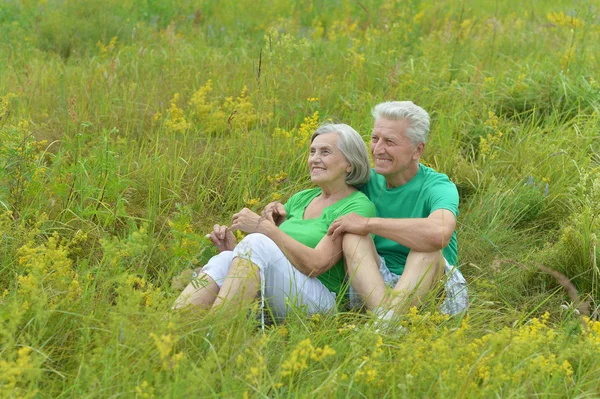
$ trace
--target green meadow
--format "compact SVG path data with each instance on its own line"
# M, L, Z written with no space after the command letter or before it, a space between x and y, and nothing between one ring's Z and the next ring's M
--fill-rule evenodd
M87 0L7 0L0 2L0 398L357 397L577 397L600 397L600 246L600 4L596 1L400 0L225 0ZM422 162L446 174L458 185L461 201L458 223L459 265L468 282L472 303L467 316L449 318L436 312L440 299L434 296L400 320L404 329L376 330L369 314L350 312L309 317L294 311L285 322L261 329L256 308L224 310L220 314L169 310L193 269L216 253L205 236L215 223L229 224L231 215L245 206L255 210L311 186L306 164L309 137L317 125L329 121L349 123L368 141L372 126L371 107L384 100L412 100L430 112L433 126Z

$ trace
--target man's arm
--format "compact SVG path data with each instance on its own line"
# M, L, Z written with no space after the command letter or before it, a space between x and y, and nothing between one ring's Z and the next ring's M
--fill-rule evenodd
M387 238L418 252L432 252L441 250L448 245L456 226L456 218L451 211L444 209L434 210L427 218L405 218L401 219L387 218L366 218L353 213L340 217L330 226L328 233L334 240L342 234L347 233L360 234L358 235L375 234Z

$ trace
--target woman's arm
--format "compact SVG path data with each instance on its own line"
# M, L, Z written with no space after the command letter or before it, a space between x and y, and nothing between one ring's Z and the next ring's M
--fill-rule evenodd
M267 236L274 241L279 248L283 251L290 262L302 273L308 276L315 277L325 272L335 265L341 259L342 253L342 239L334 240L331 236L325 235L314 249L297 241L278 228L273 221L263 218L246 208L245 208L233 216L231 228L241 230L248 233L260 233Z

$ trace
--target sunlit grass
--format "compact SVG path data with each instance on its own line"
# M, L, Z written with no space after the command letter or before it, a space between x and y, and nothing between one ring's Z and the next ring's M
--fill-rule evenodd
M219 1L191 2L85 1L3 1L0 11L0 397L172 397L193 396L254 397L384 397L597 396L600 324L578 317L564 287L539 269L545 266L569 276L593 314L600 300L598 250L600 188L598 134L600 127L600 20L598 5L591 1L474 2L370 1L355 2ZM404 329L377 332L368 315L349 313L308 318L294 313L285 323L262 330L252 309L221 314L172 313L169 309L178 293L172 278L206 261L214 252L204 237L214 223L228 223L231 214L245 206L255 209L309 186L305 164L307 139L315 126L330 119L352 125L367 139L372 125L370 107L389 99L411 99L432 113L432 132L423 161L450 176L462 195L458 227L460 267L468 279L472 302L468 318L447 319L436 313L434 299L400 321Z

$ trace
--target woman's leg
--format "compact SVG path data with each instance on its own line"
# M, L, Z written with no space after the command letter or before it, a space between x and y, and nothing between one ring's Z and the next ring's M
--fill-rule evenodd
M249 234L234 250L234 260L227 278L222 287L214 306L219 306L227 300L239 305L251 302L260 292L263 300L267 301L276 317L284 317L289 305L306 308L309 313L314 313L327 311L335 307L335 294L331 293L318 279L309 277L298 271L289 261L284 254L270 238L261 234Z
M209 309L215 301L232 262L233 255L232 251L224 251L210 259L202 269L198 276L187 286L174 303L173 308L175 310L192 305L205 309Z
M234 257L226 277L220 290L219 294L214 302L213 309L227 304L231 304L242 307L252 302L255 298L259 289L260 279L260 270L258 266L247 259L238 256Z

